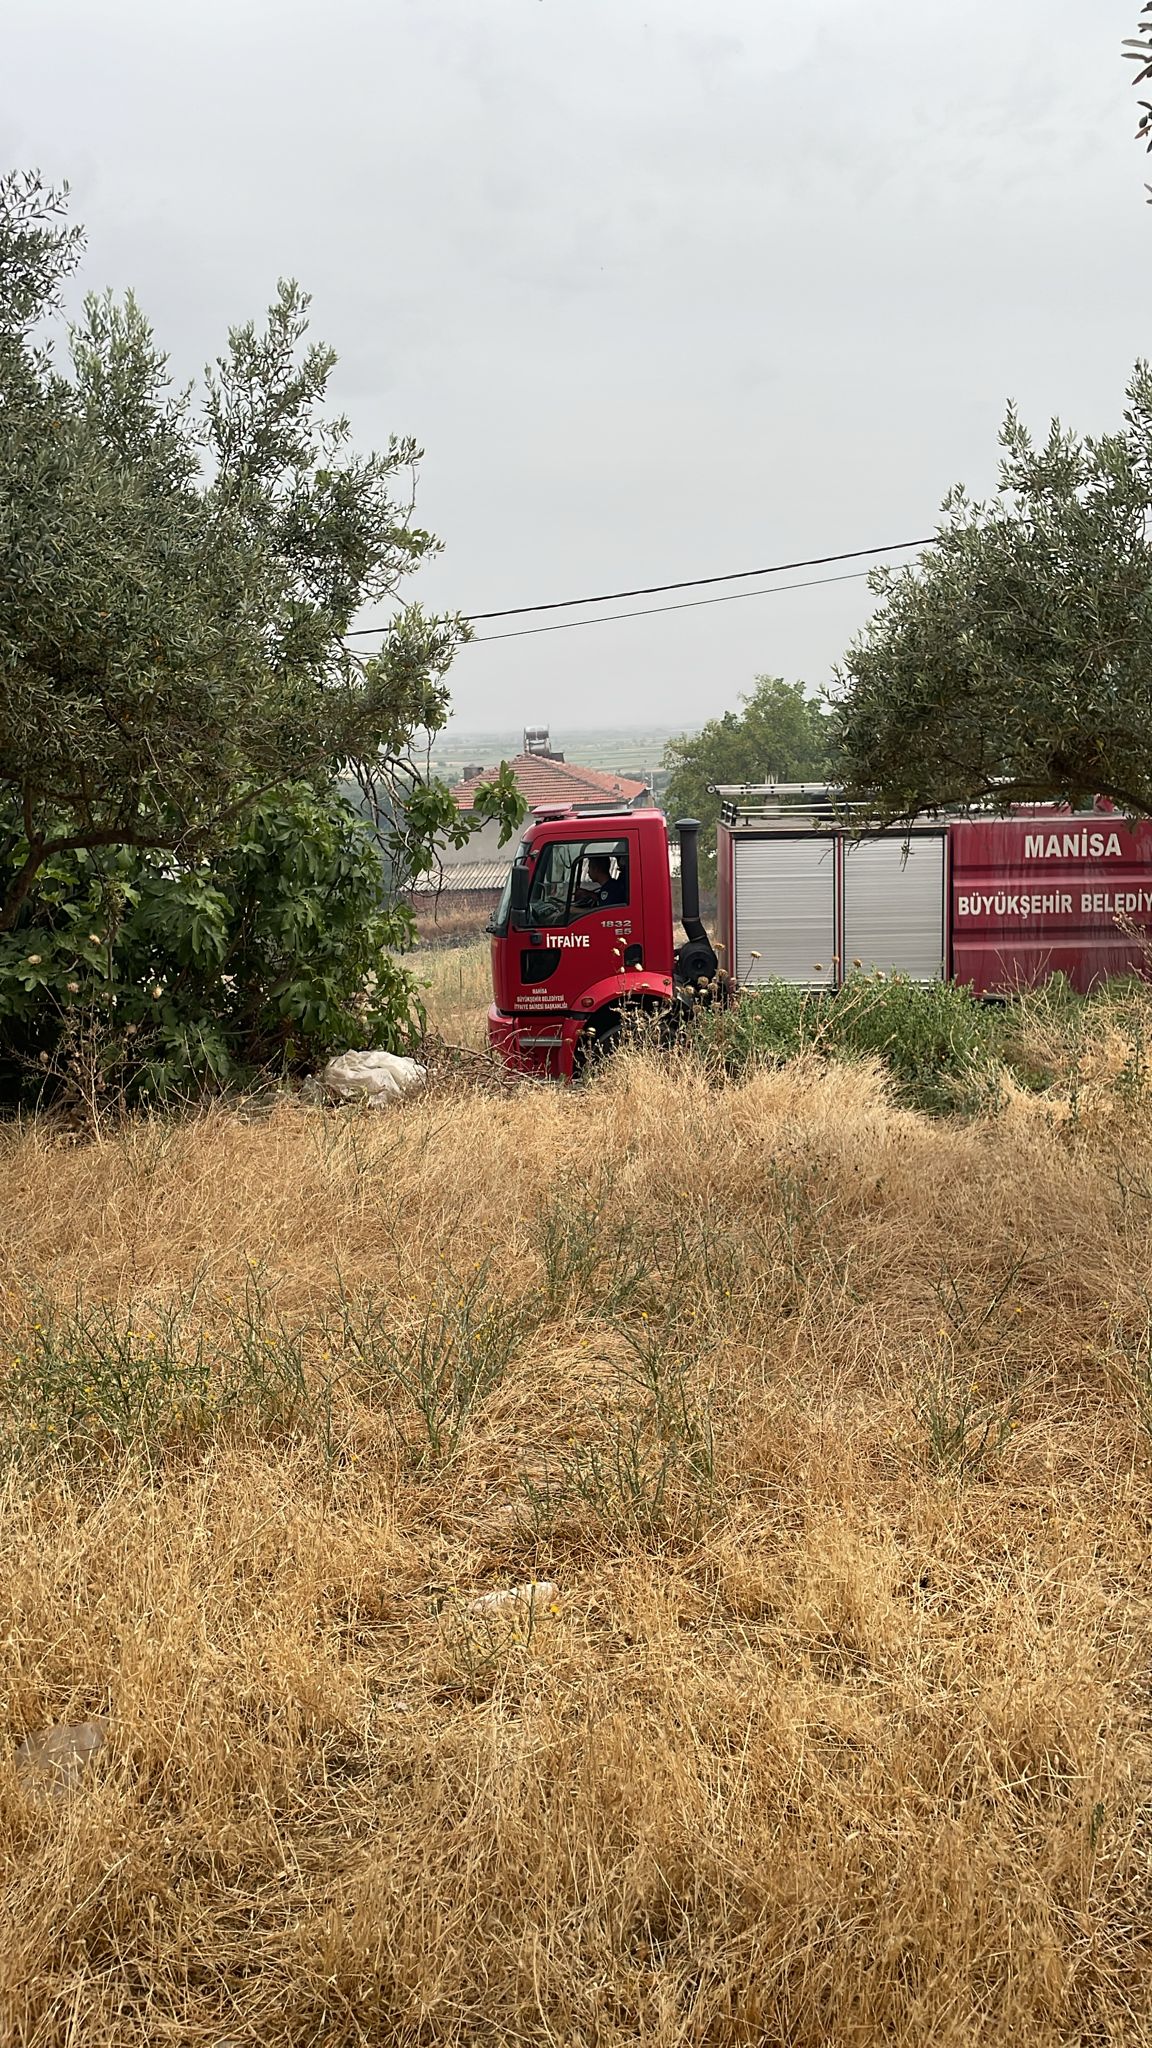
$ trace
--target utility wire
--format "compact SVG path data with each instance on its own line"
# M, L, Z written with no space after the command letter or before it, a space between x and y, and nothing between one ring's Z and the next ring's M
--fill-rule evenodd
M530 605L468 616L473 623L594 603L616 601L644 595L662 594L691 587L700 587L726 581L745 580L757 576L788 572L796 569L829 565L846 560L922 547L931 544L927 538L786 562L759 568L606 593L599 593L592 596Z
M465 614L471 623L480 623L503 618L576 607L592 603L620 601L643 595L651 595L780 573L802 568L824 566L844 561L914 549L932 545L935 537L858 549L812 558L805 558L748 570L694 578L660 584L475 614ZM344 638L369 636L386 630L386 624L352 629ZM483 636L489 639L506 636ZM677 608L661 607L653 610Z
M838 575L730 593L712 598L683 601L675 604L641 608L630 612L598 615L527 628L521 628L495 634L475 636L469 645L482 644L567 630L693 608L715 605L792 590L802 589L866 578L870 571L855 571Z

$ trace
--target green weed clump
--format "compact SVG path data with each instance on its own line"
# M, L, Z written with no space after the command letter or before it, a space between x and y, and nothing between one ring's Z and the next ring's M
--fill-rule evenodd
M553 1192L543 1199L532 1227L532 1240L541 1265L541 1308L548 1317L557 1316L577 1306L611 1316L633 1305L651 1281L658 1254L643 1213L637 1214L618 1188L614 1167L602 1163L588 1176L562 1174Z
M521 1486L530 1511L529 1524L538 1543L549 1540L559 1517L577 1510L608 1543L626 1547L630 1541L659 1548L679 1540L695 1543L717 1503L714 1431L709 1407L696 1390L704 1331L693 1327L677 1332L673 1318L655 1319L643 1310L635 1323L617 1329L624 1351L581 1440L576 1437L540 1477L521 1473Z
M1148 984L1133 976L1119 978L1085 996L1075 992L1061 974L1006 1001L980 1001L961 985L873 973L852 973L836 991L812 991L775 981L744 991L730 1007L701 1014L691 1042L731 1080L759 1067L778 1067L804 1053L834 1060L879 1058L902 1105L936 1116L996 1111L1006 1081L1032 1095L1063 1087L1075 1111L1086 1082L1105 1080L1110 1094L1130 1107L1143 1098L1149 1080L1152 1021Z
M759 1065L780 1065L799 1055L812 1052L834 1059L880 1057L892 1076L899 1099L908 1106L936 1114L989 1107L995 1098L997 1073L1004 1055L1004 1014L999 1008L979 1004L958 985L940 982L921 983L899 975L852 973L836 991L811 991L778 981L745 991L729 1009L703 1014L696 1038L733 1078Z
M335 1308L318 1318L286 1319L254 1270L239 1295L210 1295L195 1286L180 1307L161 1303L126 1314L105 1301L61 1310L48 1300L29 1300L0 1371L0 1443L11 1456L56 1452L80 1461L129 1452L160 1462L230 1430L274 1441L318 1439L327 1465L337 1462L345 1449L352 1403L386 1410L419 1465L450 1459L473 1412L502 1376L521 1330L519 1312L491 1290L483 1264L462 1280L446 1268L418 1304L372 1294L340 1295Z
M56 1451L80 1461L132 1452L151 1460L230 1428L254 1429L265 1438L287 1440L307 1433L327 1444L332 1428L334 1376L320 1329L286 1320L268 1297L260 1277L254 1272L238 1296L207 1298L194 1286L184 1304L142 1304L130 1315L107 1302L77 1300L70 1309L30 1298L0 1375L0 1441L11 1455Z
M417 1465L436 1465L454 1456L473 1413L504 1376L523 1324L516 1306L508 1304L489 1280L487 1265L479 1265L463 1280L446 1269L407 1321L398 1314L395 1299L371 1295L354 1304L342 1303L341 1341L344 1354L355 1362L350 1383L359 1399L371 1406L383 1406L398 1418L407 1415L415 1430L413 1449Z

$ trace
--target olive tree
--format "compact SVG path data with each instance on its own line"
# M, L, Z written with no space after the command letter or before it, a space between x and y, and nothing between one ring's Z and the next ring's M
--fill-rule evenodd
M134 847L196 858L222 841L244 809L272 790L308 779L327 782L343 763L367 762L377 777L395 768L430 849L438 830L456 830L451 796L411 774L411 735L443 724L447 710L446 669L467 628L459 617L429 618L416 606L399 609L367 655L353 652L345 636L364 605L393 606L400 584L438 545L412 518L418 447L394 437L383 452L356 453L348 421L325 407L334 352L307 339L307 298L293 282L282 282L264 323L238 325L199 389L178 387L135 299L88 296L61 363L44 336L83 243L64 215L64 197L30 173L0 179L0 930L16 924L48 859L71 850ZM509 788L500 788L493 807L513 813Z
M987 503L974 502L960 486L949 494L934 544L915 565L873 573L878 609L837 670L833 691L837 747L847 794L890 820L957 801L1087 800L1102 793L1130 812L1152 815L1152 552L1148 540L1152 497L1152 376L1142 363L1133 374L1120 430L1084 439L1053 423L1045 440L1036 443L1012 409L1001 430L1000 489Z
M271 1061L296 1066L355 1036L406 1045L421 1027L417 990L395 960L413 938L398 888L469 833L447 788L423 769L416 735L434 733L448 715L446 673L467 622L398 605L399 586L438 546L413 517L418 447L397 437L381 452L357 452L348 422L327 407L334 353L308 339L307 296L283 282L264 322L238 325L199 387L178 388L136 300L89 295L65 342L59 334L62 288L83 252L64 199L32 173L0 178L0 1098L20 1093L28 1068L52 1067L83 1016L85 1031L151 1096L224 1079ZM509 771L502 769L476 801L510 835L523 811ZM364 606L392 614L362 654L347 637ZM377 842L340 788L356 780L374 790Z

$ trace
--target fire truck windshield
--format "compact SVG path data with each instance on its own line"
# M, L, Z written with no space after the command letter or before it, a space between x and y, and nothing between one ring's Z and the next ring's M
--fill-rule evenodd
M504 936L508 931L511 907L512 881L513 868L510 868L498 904L489 921L486 928L488 932L496 936ZM513 867L524 864L521 859L513 863Z
M625 904L629 901L628 840L556 841L543 847L535 868L528 907L529 925L557 927L568 925L607 906Z

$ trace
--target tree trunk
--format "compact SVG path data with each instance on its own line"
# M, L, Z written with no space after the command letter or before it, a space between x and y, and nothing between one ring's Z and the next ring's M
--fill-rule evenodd
M14 926L38 871L45 859L48 851L47 842L32 840L27 857L8 888L0 913L0 931L11 930Z

